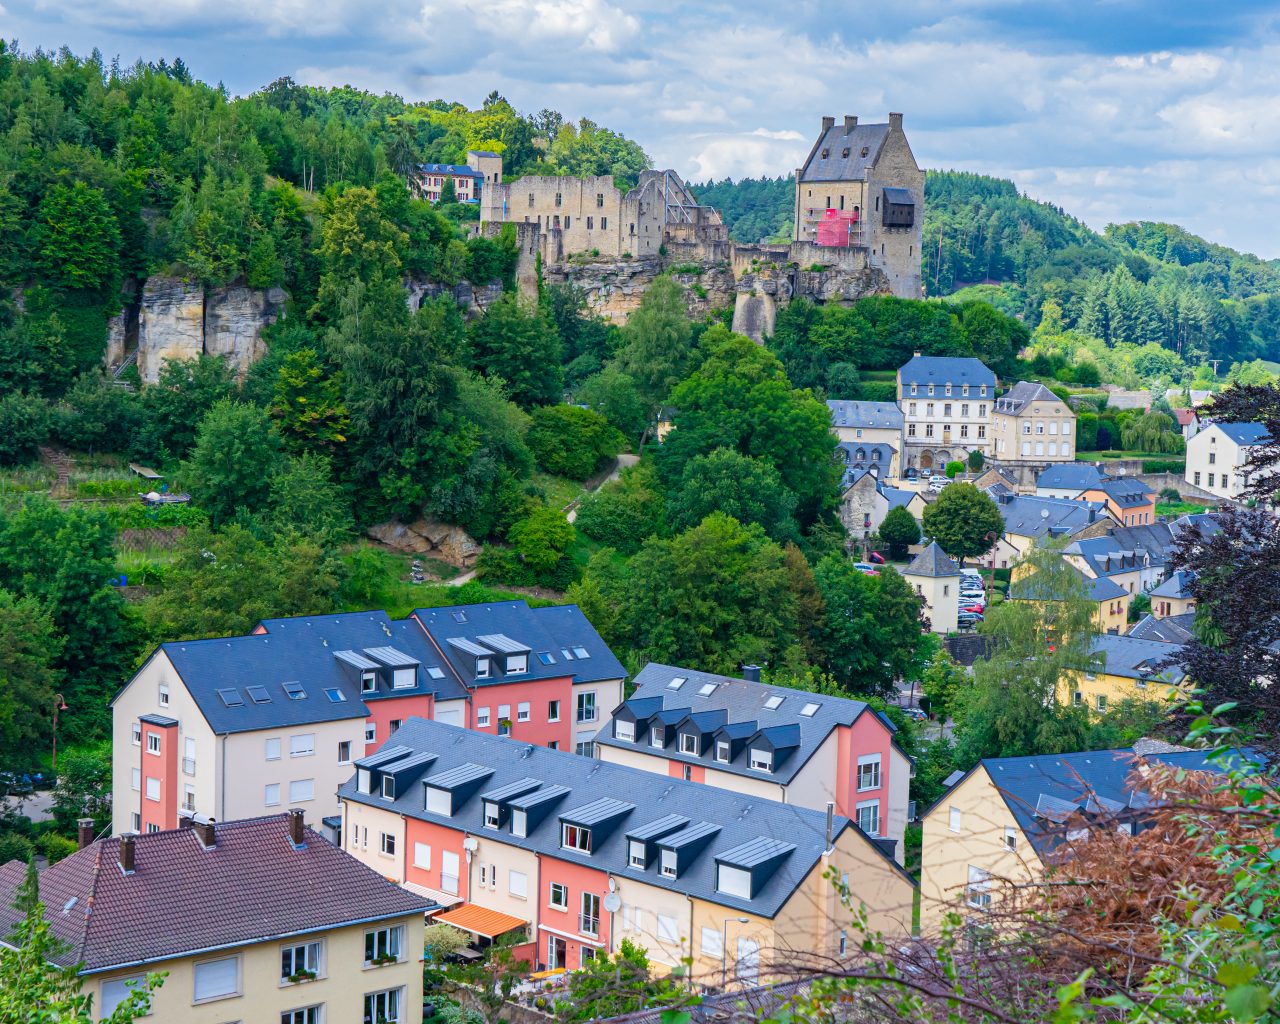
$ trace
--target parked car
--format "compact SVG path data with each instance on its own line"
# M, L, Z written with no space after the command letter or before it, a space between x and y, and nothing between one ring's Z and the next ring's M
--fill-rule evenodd
M973 629L984 620L984 616L980 613L966 612L962 612L958 614L957 622L959 629Z
M877 565L882 565L886 564L886 560L884 556L878 552L873 551L868 556L869 561Z
M917 721L925 721L928 717L926 713L921 709L917 707L908 707L903 710L907 717Z
M967 613L979 615L984 615L984 605L981 603L974 603L972 604L963 606L959 609L961 614Z
M860 572L870 576L879 576L879 569L874 565L863 562L857 562L853 567Z
M928 478L928 489L935 491L939 491L951 482L945 475L933 475Z
M33 783L29 774L10 772L0 772L0 795L27 795L33 792Z
M966 588L962 586L960 590L960 596L962 600L977 601L981 601L985 602L986 598L985 591L974 589Z

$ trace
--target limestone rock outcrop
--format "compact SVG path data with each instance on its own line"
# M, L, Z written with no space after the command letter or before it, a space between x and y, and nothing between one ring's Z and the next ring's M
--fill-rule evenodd
M204 292L200 284L169 276L155 276L148 279L143 289L139 319L138 370L144 382L156 382L165 360L195 360L204 350Z
M572 284L584 292L588 308L593 312L616 323L625 323L630 314L638 308L646 290L671 262L655 256L624 259L573 260L545 267L543 273L545 284ZM732 305L735 288L732 272L725 262L700 264L697 271L683 269L673 277L686 288L686 302L691 316L701 318L713 310Z
M209 355L223 355L242 377L251 365L265 353L266 347L262 337L263 329L274 322L283 312L289 295L281 288L265 290L251 289L244 285L230 285L206 292L204 310L204 351Z
M424 555L435 558L462 569L472 568L482 546L460 527L435 520L421 519L409 524L394 520L368 527L368 536L392 548L408 553Z
M469 318L480 314L502 295L502 284L497 281L477 286L465 280L451 286L418 278L407 278L404 283L407 301L411 309L418 310L424 302L431 302L443 295L448 295L464 313Z

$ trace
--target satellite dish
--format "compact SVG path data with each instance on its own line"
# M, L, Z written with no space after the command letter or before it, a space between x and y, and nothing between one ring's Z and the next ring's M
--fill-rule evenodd
M617 892L612 891L605 894L602 902L605 910L611 913L615 913L621 908L621 899Z
M1049 518L1049 511L1046 509L1042 509L1040 513L1041 518L1045 519Z
M475 852L478 848L478 840L473 837L468 837L464 839L463 846L464 850L470 853Z

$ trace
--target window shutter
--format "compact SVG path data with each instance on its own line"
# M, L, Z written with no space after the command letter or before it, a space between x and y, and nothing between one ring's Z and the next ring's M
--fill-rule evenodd
M194 999L198 1001L236 993L238 986L238 956L196 964L194 970Z

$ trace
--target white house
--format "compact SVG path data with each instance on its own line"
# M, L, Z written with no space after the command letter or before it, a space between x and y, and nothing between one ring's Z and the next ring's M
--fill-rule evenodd
M1249 473L1246 466L1254 447L1267 443L1269 439L1265 427L1258 423L1213 423L1202 427L1187 443L1185 482L1225 499L1235 499L1241 495L1249 483Z

